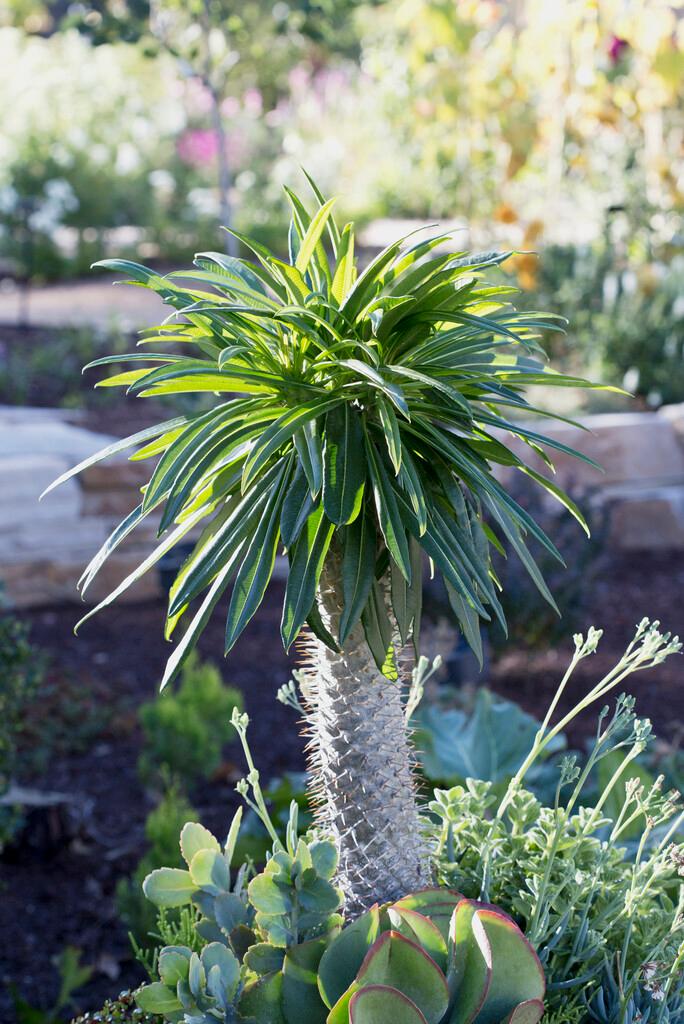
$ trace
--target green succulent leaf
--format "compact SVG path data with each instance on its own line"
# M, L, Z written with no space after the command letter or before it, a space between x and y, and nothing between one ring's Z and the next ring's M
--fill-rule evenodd
M341 526L354 520L358 514L363 496L366 472L366 466L363 454L363 431L360 411L345 403L327 413L325 430L323 502L328 519L336 525Z
M192 895L198 887L187 870L171 868L161 868L151 872L143 881L143 890L147 898L158 907L177 907L190 903Z
M181 854L189 867L195 855L203 850L214 851L220 854L220 845L218 841L208 829L196 822L187 822L183 827L180 837Z
M449 994L445 977L437 965L420 946L394 930L382 933L367 953L352 985L340 998L332 1009L328 1020L330 1024L342 1024L347 1018L350 1002L356 991L368 985L383 985L396 989L413 1002L423 1015L428 1024L440 1024L449 1004Z
M326 945L326 939L315 939L290 948L286 954L283 966L282 999L283 1010L287 1024L297 1024L304 1021L311 1024L325 1024L329 1010L321 999L318 987L318 967Z
M352 983L369 949L378 938L380 927L380 911L376 905L344 929L330 944L322 956L318 970L318 984L320 993L326 1006L330 1008L335 1004Z
M382 985L369 985L354 994L349 1003L349 1024L426 1024L426 1019L415 1004L406 996L396 989Z
M183 1010L183 1006L175 992L161 982L154 982L140 989L136 994L136 1003L141 1011L163 1015Z

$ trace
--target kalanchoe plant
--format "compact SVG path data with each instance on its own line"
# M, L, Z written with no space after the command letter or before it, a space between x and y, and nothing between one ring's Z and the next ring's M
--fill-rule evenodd
M242 817L236 814L223 848L208 830L194 822L184 825L179 844L189 870L158 868L145 879L144 892L159 909L194 906L203 915L194 928L200 943L192 949L175 942L162 948L149 968L153 981L138 992L139 1008L162 1014L174 1024L229 1024L240 1019L265 1024L396 1024L394 1018L407 1024L537 1024L544 1011L545 974L535 953L512 919L492 905L462 898L460 893L444 888L425 889L392 903L374 906L343 928L342 891L332 883L338 864L335 844L313 832L298 837L298 808L293 800L284 841L279 838L265 804L246 738L247 716L235 713L233 719L248 759L249 775L237 787L273 838L272 853L262 872L247 880L249 869L242 866L233 882L230 869Z
M281 848L250 883L244 908L255 929L239 961L232 931L225 927L198 953L177 945L163 948L157 962L159 978L138 993L139 1008L164 1015L168 1021L201 1024L247 1020L277 1024L486 1024L537 1024L544 1012L545 980L539 960L515 923L500 910L445 889L426 889L390 904L373 907L340 932L341 918L331 919L329 910L339 905L340 895L325 876L333 873L336 861L332 844L299 840L295 856ZM149 875L145 891L160 906L168 906L169 884L178 885L166 868ZM194 824L184 830L186 846L189 837L204 844L207 864L219 843ZM201 901L211 885L204 880L202 890L191 897ZM203 851L196 850L192 863L196 865Z
M536 338L540 331L563 329L551 314L516 311L510 303L511 287L488 285L482 278L512 254L453 252L449 234L401 239L384 250L359 274L355 266L353 225L340 229L314 185L318 206L312 216L293 193L288 262L280 259L256 242L237 236L255 254L256 264L214 252L197 255L194 269L162 276L136 263L112 259L99 264L158 294L175 312L175 321L143 332L143 352L97 359L91 367L124 361L125 371L99 382L144 398L197 393L214 396L210 411L174 417L117 442L74 468L61 481L116 452L133 449L132 460L156 460L140 504L120 523L84 572L80 586L84 593L108 556L148 515L159 515L159 545L98 607L107 606L187 535L200 535L170 589L166 634L170 639L181 622L187 626L168 663L163 683L175 677L228 588L225 647L228 653L261 603L280 547L286 550L290 566L280 629L288 649L307 622L312 632L311 730L322 822L335 838L340 854L338 875L350 908L362 909L424 885L429 874L419 828L400 687L396 685L399 649L419 632L423 552L443 575L464 635L480 655L479 621L495 620L506 628L489 551L507 546L517 553L546 599L553 601L525 542L530 537L560 559L554 544L496 479L496 466L517 467L583 519L569 498L505 444L508 436L552 467L545 448L578 454L531 428L528 418L540 412L523 398L527 385L592 386L548 370Z

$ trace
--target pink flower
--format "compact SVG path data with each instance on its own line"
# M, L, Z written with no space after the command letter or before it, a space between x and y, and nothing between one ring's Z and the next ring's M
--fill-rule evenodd
M611 38L608 48L608 55L611 61L615 64L619 62L625 54L625 51L629 49L630 45L626 39L613 35Z
M178 141L177 146L178 155L183 162L192 166L201 167L214 161L218 152L218 141L215 132L207 129L195 129L187 131Z
M260 116L263 110L263 100L261 92L256 88L248 88L243 95L243 103L245 111L250 115L256 117Z

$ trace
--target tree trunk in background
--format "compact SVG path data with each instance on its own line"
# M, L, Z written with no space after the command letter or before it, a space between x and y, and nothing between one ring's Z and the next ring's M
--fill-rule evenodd
M223 122L220 103L220 97L210 88L212 100L212 121L217 143L217 181L219 204L219 215L221 227L232 227L232 211L230 201L230 192L231 178L227 150L227 138ZM238 250L236 237L226 231L224 238L226 253L236 257Z
M337 880L345 895L347 912L355 915L375 903L394 900L429 883L429 871L426 850L421 834L412 768L410 742L406 726L401 683L388 680L378 670L366 642L360 622L347 639L344 652L336 654L315 638L311 638L310 708L312 791L318 806L318 822L336 838L340 859ZM322 622L335 636L343 602L338 562L330 557L321 576L318 599Z

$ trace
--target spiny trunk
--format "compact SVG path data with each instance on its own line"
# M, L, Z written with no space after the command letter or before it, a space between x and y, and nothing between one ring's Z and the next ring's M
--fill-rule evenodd
M390 901L426 885L429 877L426 853L421 834L400 683L390 681L378 671L359 622L345 643L343 653L337 654L312 637L311 643L309 726L313 793L319 807L319 822L334 835L339 851L338 883L344 891L347 913L357 913L377 902ZM343 603L338 564L332 557L324 567L317 600L324 625L335 636Z

